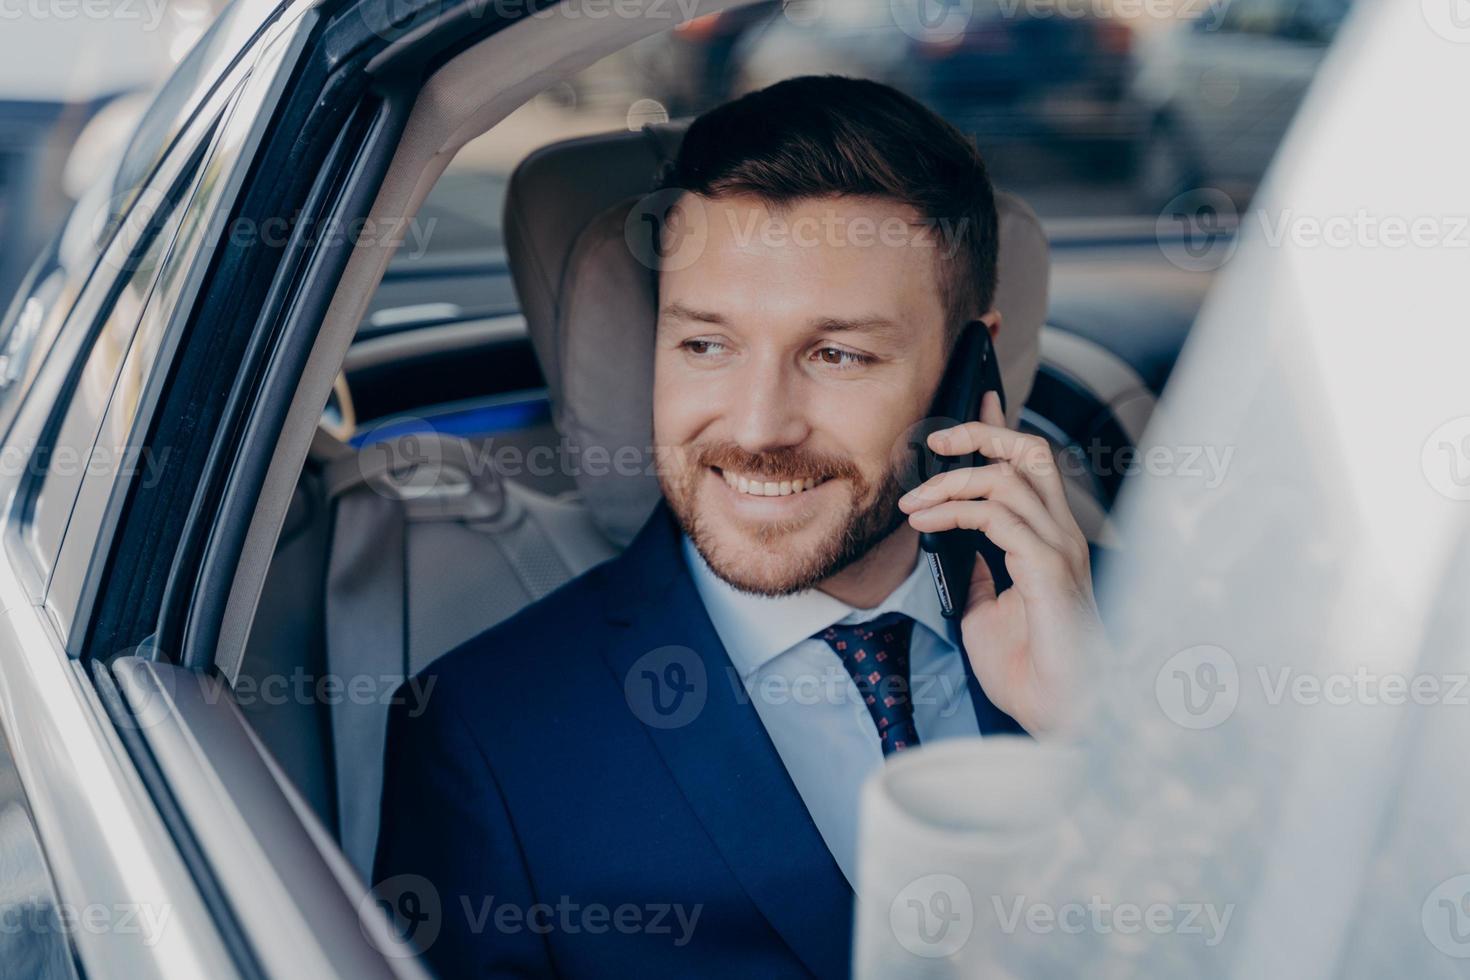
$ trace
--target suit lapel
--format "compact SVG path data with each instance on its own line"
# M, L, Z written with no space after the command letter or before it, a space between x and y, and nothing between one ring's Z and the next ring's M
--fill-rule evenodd
M806 966L817 976L845 975L850 956L853 902L852 892L814 824L711 624L682 556L678 530L662 502L646 526L605 575L606 617L616 629L603 654L688 802L750 898Z

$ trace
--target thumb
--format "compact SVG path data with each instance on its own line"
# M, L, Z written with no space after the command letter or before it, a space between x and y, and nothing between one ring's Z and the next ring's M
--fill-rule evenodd
M996 601L997 595L995 580L983 556L977 553L974 562L966 611L978 609Z
M980 421L993 426L1005 427L1006 421L999 394L994 389L984 393L981 401L980 412Z

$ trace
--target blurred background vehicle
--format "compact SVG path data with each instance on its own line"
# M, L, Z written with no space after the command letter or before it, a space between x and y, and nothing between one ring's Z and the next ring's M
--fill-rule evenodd
M671 31L636 45L630 51L631 58L650 86L647 95L663 104L673 117L696 114L706 106L727 100L733 95L740 80L743 52L752 38L762 36L771 26L780 24L783 6L780 0L764 0L754 4L704 15L680 25Z
M147 104L147 94L183 59L224 4L222 0L110 0L81 6L13 5L0 12L0 310L10 302L27 267L49 238L56 233L70 208L118 153Z
M426 216L440 221L428 253L401 260L440 265L448 252L476 251L480 262L497 261L500 207L509 170L534 147L562 138L692 116L736 95L799 74L836 72L888 82L926 103L975 138L997 183L1024 196L1054 228L1113 238L1149 235L1162 206L1188 189L1213 188L1224 192L1244 211L1352 0L1169 0L1143 5L1026 3L1021 0L946 0L939 2L775 0L708 15L633 45L539 96L504 123L494 139L482 138L462 151L428 201Z
M1135 179L1142 207L1157 207L1193 187L1210 186L1226 191L1244 207L1273 156L1352 0L1232 0L1220 13L1169 27L1141 45L1132 96L1147 109L1147 126L1138 132Z
M1127 23L1100 10L1032 6L1015 0L948 0L944 3L914 4L857 0L837 5L796 4L761 33L751 33L741 52L741 87L752 89L790 75L798 64L804 71L860 74L896 85L921 99L965 131L974 133L990 156L1019 143L1046 150L1106 177L1125 175L1139 121L1137 109L1129 102L1134 31Z

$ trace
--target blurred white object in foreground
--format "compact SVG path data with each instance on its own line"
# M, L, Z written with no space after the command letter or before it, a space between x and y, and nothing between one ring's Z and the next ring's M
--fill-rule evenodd
M897 780L909 759L898 760L866 797L856 971L860 977L1457 976L1470 967L1470 780L1462 758L1470 737L1470 556L1465 545L1470 506L1470 204L1463 97L1470 88L1470 21L1452 16L1454 0L1360 0L1319 76L1251 211L1240 216L1238 249L1221 249L1217 282L1139 451L1180 464L1139 474L1115 512L1125 545L1099 590L1119 651L1099 691L1103 709L1061 816L1046 811L1059 800L1054 776L1022 778L997 755L916 757L923 779ZM953 875L971 895L972 933L947 956L915 955L888 914L898 884L937 874ZM900 903L951 919L956 905L929 884ZM1232 460L1222 482L1210 486L1188 467L1202 449ZM1008 830L1001 806L1037 822ZM1033 746L1036 769L1050 771L1043 746Z
M1005 976L1003 965L1009 958L1010 886L1018 871L1029 880L1042 880L1063 853L1075 862L1079 842L1068 820L1082 779L1082 753L1012 737L945 741L895 756L864 788L859 847L856 978Z

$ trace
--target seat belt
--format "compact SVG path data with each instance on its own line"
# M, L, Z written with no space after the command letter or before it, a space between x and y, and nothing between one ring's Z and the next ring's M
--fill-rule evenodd
M555 541L542 525L553 521L553 508L567 506L503 482L471 455L474 447L457 437L429 433L412 435L332 457L325 470L327 497L334 509L327 570L325 624L327 670L342 680L346 692L353 678L368 676L378 685L411 677L453 646L511 615L605 556L581 540ZM344 852L365 877L371 873L379 816L388 708L375 697L370 704L355 704L346 696L330 710L340 839ZM465 572L450 590L425 570L438 565L439 549L454 549L452 557ZM343 765L351 756L373 760L367 765ZM448 641L445 626L456 636Z

